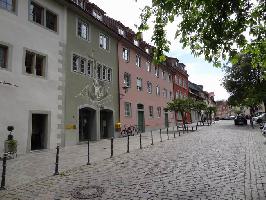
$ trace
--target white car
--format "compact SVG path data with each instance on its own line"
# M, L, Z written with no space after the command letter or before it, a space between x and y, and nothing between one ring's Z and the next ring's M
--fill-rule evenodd
M252 118L252 121L259 123L266 122L266 113L263 113L260 115Z

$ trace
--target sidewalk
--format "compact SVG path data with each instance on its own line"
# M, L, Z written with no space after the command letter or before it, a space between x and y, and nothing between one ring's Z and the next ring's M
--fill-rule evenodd
M48 150L34 151L26 154L20 155L14 159L7 160L6 184L6 188L14 188L20 185L25 184L37 179L53 175L55 168L55 161L56 149L52 150ZM87 143L83 144L61 148L60 147L59 162L59 173L77 167L79 167L86 164L88 160L88 153ZM111 144L110 139L103 139L99 141L94 141L90 142L90 163L94 163L106 159L110 158L110 154L111 152L110 148ZM127 149L127 137L122 138L114 138L114 156L126 153ZM130 136L130 151L135 150L140 148L140 139L139 134L134 136ZM150 146L152 141L151 138L151 132L142 133L142 147L144 148ZM155 145L160 142L160 137L159 130L155 130L157 131L153 131L153 141ZM176 137L179 137L176 127L169 127L168 131L169 135L169 139L174 139L174 134L173 129L176 133ZM166 129L162 129L162 140L164 141L168 140ZM0 170L0 174L2 174L2 162L1 162ZM180 132L181 136L183 133L181 130Z

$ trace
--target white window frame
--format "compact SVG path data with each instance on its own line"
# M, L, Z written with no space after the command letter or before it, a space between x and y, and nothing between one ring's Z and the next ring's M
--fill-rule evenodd
M77 25L76 29L77 37L81 39L86 41L90 41L90 25L83 20L79 18L77 20ZM82 30L83 32L82 26L83 24L86 29L86 36L84 39L83 35ZM79 24L81 24L81 28L80 26L81 32L79 36L79 33Z
M149 107L149 116L150 118L154 118L154 113L153 106L149 106L148 109Z
M129 48L123 47L122 54L123 59L127 62L129 62L130 54Z
M127 72L124 72L124 85L129 88L131 87L131 74Z
M136 66L140 68L141 66L141 56L138 54L136 54Z
M147 92L150 94L152 94L152 83L149 81L147 81Z
M142 79L143 78L137 77L137 89L138 91L142 91L143 90Z
M148 72L151 72L151 62L147 61L146 62L146 67Z
M132 115L132 110L131 103L129 102L125 102L124 105L124 113L125 117L131 117Z
M156 89L156 95L159 96L160 96L160 88L157 84Z
M109 36L106 35L102 33L100 33L99 36L99 46L100 48L108 51L110 48L110 40Z

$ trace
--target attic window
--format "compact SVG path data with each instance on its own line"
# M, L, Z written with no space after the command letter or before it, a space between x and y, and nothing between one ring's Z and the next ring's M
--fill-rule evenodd
M139 42L136 40L134 40L134 44L135 46L139 46Z
M124 30L118 27L118 33L123 36L124 36L125 32L124 34Z
M147 48L145 49L146 53L150 54L148 53L150 53L149 48Z
M95 18L101 21L102 21L102 15L100 13L95 10L93 10L93 13L92 13Z
M84 1L82 0L72 0L74 3L82 8L84 8Z

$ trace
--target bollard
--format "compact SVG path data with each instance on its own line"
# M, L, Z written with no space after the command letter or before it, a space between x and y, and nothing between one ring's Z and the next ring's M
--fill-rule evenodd
M59 145L57 145L56 150L56 157L55 170L54 175L59 175L58 169L59 163Z
M196 130L197 132L198 125L196 125Z
M90 149L89 138L88 140L88 158L87 165L90 165Z
M189 132L188 127L187 125L186 131L187 129L187 134Z
M151 145L153 145L153 138L152 129L151 132L151 138L152 142Z
M127 135L127 153L129 153L129 135Z
M176 132L174 130L174 138L176 138Z
M160 142L162 142L161 129L160 130Z
M113 142L114 138L112 136L111 141L111 156L110 156L112 159L113 155Z
M173 129L174 139L175 137L175 132L174 127L173 125Z
M193 131L194 127L192 126L192 133L194 130Z
M167 128L167 135L169 141L169 138L168 127Z
M180 135L180 130L178 131L179 133L179 137Z
M2 177L0 190L5 190L5 184L6 170L6 163L7 155L9 154L5 153L4 152L3 163Z
M142 143L141 132L140 135L140 149L142 149Z

